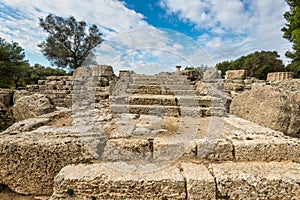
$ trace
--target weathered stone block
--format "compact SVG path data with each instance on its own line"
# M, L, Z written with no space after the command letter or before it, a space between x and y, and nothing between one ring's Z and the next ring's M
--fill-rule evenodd
M284 81L285 80L292 79L293 77L293 72L275 72L271 73L268 73L267 76L267 81L272 82Z
M240 79L244 80L246 77L246 70L227 70L226 72L225 79L229 80L229 79L233 80L231 79Z
M219 161L223 161L234 160L233 151L233 147L230 141L229 141L225 139L212 139L208 138L206 139L196 139L194 140L197 146L197 158L202 160Z
M109 161L122 161L141 160L148 160L152 158L152 145L149 140L140 138L122 138L120 139L112 139L108 140L102 156L102 160Z
M218 198L241 199L287 199L285 200L294 199L299 199L300 195L300 164L288 162L243 162L239 163L231 162L226 162L228 163L211 164L214 175L216 179L218 194Z
M48 136L53 134L49 133L45 134L39 133L22 132L21 134L13 135L6 134L4 135L0 135L0 184L5 184L12 190L18 193L25 194L44 195L48 195L52 194L54 176L65 166L74 163L80 163L81 161L93 159L88 154L84 146L77 138L68 137Z
M134 171L135 167L124 163L100 163L102 164L84 165L71 165L62 169L55 179L55 183L54 192L50 200L75 199L152 199L185 199L186 195L185 188L185 182L178 168L172 167L163 168L162 170L148 171L146 173ZM67 191L72 191L73 195L68 195Z
M166 161L170 161L180 159L187 160L193 158L195 158L196 150L196 146L194 142L192 141L187 141L179 138L164 136L166 137L158 137L154 138L153 145L153 159L158 160Z
M248 140L232 140L235 151L235 159L238 161L281 161L288 160L293 161L300 162L300 143L297 139L293 139L273 138L267 137L264 139L253 139L248 136Z
M33 95L21 97L15 103L13 107L13 112L14 118L18 121L42 115L48 113L49 113L55 110L55 106L51 103L49 99L43 95L39 94L33 94Z
M182 163L181 165L183 176L185 177L186 181L187 195L187 199L215 199L216 195L216 188L214 178L210 173L208 169L203 165L199 164L187 163Z
M243 91L244 89L244 84L232 83L225 83L224 85L224 89L230 91Z
M106 77L110 77L110 78L112 77L114 73L113 72L113 68L111 66L103 65L94 65L92 68L92 76Z
M273 129L284 133L288 135L296 137L300 137L300 112L299 103L300 105L299 91L284 90L279 87L271 86L261 86L253 88L249 91L244 92L233 99L230 108L230 112L238 116L259 124Z

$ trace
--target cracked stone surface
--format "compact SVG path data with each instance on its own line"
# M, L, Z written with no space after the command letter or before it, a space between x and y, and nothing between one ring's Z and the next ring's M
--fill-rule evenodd
M152 171L149 170L143 173L137 172L135 166L122 162L94 164L86 165L82 164L78 165L71 165L63 168L55 179L55 188L51 200L70 199L89 199L93 198L108 199L166 199L221 199L225 198L234 199L298 199L300 196L299 176L300 178L300 164L289 162L230 162L216 163L207 165L185 162L176 167L171 166ZM68 195L67 191L72 191L72 195Z
M186 187L187 199L215 199L216 195L216 190L214 178L210 173L207 168L203 165L190 163L183 163L181 164L183 176L185 177L186 181Z
M243 162L239 163L229 162L228 163L212 164L213 172L216 178L217 188L219 193L218 195L223 197L227 196L231 199L300 199L300 164L288 162Z
M55 179L55 183L54 192L51 198L52 200L73 199L92 199L93 197L97 199L185 199L186 194L185 191L185 182L178 168L174 167L169 167L162 171L156 171L145 173L136 173L134 170L134 166L131 166L125 163L117 163L113 164L109 163L100 163L102 164L84 165L71 165L62 169ZM66 193L71 190L75 193L71 196ZM117 166L117 170L113 168Z

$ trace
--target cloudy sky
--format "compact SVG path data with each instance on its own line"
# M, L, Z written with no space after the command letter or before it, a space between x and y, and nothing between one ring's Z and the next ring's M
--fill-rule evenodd
M78 20L84 20L91 24L96 24L103 34L105 41L96 50L96 59L99 64L109 64L114 66L116 70L123 69L131 69L143 73L152 73L160 71L173 71L175 65L190 66L198 66L203 64L211 66L223 60L231 60L255 51L266 50L277 50L286 64L288 60L284 57L284 52L291 48L291 44L283 38L280 30L284 25L283 13L287 11L288 7L284 0L162 0L127 0L123 1L113 0L33 0L29 1L21 0L0 0L0 36L10 42L13 41L17 42L25 49L27 58L31 64L39 63L47 66L51 64L43 57L37 45L47 37L38 24L38 17L44 17L50 13L64 17L73 16Z

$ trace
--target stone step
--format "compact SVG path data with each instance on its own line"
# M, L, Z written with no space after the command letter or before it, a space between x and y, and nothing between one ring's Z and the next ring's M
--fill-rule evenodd
M111 105L112 114L118 114L127 113L145 115L149 115L168 116L172 116L176 117L183 116L194 116L198 117L205 116L223 116L225 112L225 108L221 107L184 107L172 106L150 105L138 105L119 104L115 104Z
M196 107L222 107L222 103L220 99L214 97L206 96L184 96L162 95L157 95L141 94L143 95L137 94L133 94L135 95L113 96L112 98L112 102L116 104L142 105L158 105L167 106Z
M230 115L225 117L209 117L205 118L183 117L181 121L173 122L173 127L172 131L176 133L176 137L183 138L175 140L174 135L155 135L155 129L161 130L162 126L157 127L157 121L165 125L164 118L160 119L154 116L149 116L150 121L145 121L136 125L126 119L125 122L118 125L119 130L126 130L126 137L118 134L118 137L114 137L113 140L108 140L104 155L106 155L103 159L106 161L127 161L135 158L156 161L163 161L172 158L179 158L185 160L191 160L208 161L212 162L217 161L263 161L267 162L272 161L291 161L300 163L300 140L286 136L282 133L269 129L239 118ZM187 131L190 135L199 132L191 138L186 138ZM141 116L140 119L147 119L147 116ZM146 125L140 130L140 124ZM181 156L176 155L180 149ZM138 129L138 135L135 133Z
M200 92L199 91L191 90L170 90L160 86L156 86L154 87L141 87L138 89L127 89L127 93L130 94L145 94L162 95L178 95L182 96L183 95L192 96L196 96L200 94Z
M287 199L299 199L300 195L300 164L289 162L236 162L212 163L207 165L190 163L191 162L182 163L177 166L156 166L155 170L155 164L146 166L138 172L135 165L122 162L109 162L111 163L88 164L70 165L63 168L55 178L54 183L54 192L51 198L52 200L73 199Z
M289 161L300 162L300 154L299 141L292 141L281 139L275 139L271 137L266 137L263 139L256 138L251 140L246 138L243 140L229 140L224 138L212 139L206 138L198 139L194 139L188 142L188 144L180 140L173 140L172 137L164 137L152 135L153 139L149 140L150 136L145 134L145 138L141 135L137 138L134 137L134 128L132 133L126 133L133 138L117 138L108 140L103 155L102 159L106 161L131 161L135 160L162 161L170 160L173 157L185 160L190 160L209 161L211 162L218 161ZM186 149L181 152L176 152L180 149ZM179 156L178 153L182 153Z
M150 84L152 83L164 85L174 85L179 84L186 85L190 85L190 82L186 80L176 79L178 80L171 80L169 79L165 80L161 79L163 80L133 80L132 83L137 84Z
M154 78L159 79L176 79L174 78L186 79L186 76L174 74L170 75L131 75L130 78L135 79L156 79Z
M162 95L182 95L195 96L199 95L200 92L195 90L170 90L170 89L163 86L153 85L151 86L141 86L137 89L130 89L130 88L126 90L127 92L127 94L145 94Z
M137 89L147 87L151 88L149 87L152 87L159 86L163 88L166 88L166 90L172 90L170 91L179 90L195 90L195 86L193 85L182 85L178 84L170 85L149 84L137 84L129 83L128 86L129 89Z
M169 106L149 105L138 105L118 104L114 104L110 106L113 114L131 113L134 114L152 115L165 116L163 115L170 116L179 116L179 110L178 106Z

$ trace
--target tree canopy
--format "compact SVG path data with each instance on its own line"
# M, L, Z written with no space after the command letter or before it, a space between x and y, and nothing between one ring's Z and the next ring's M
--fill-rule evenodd
M293 44L292 49L293 47L293 51L287 51L285 55L290 59L291 57L292 61L288 66L287 64L287 69L294 72L294 76L300 78L300 0L286 0L290 8L290 10L285 13L284 16L287 22L283 28L281 29L284 33L283 37L287 39Z
M36 84L39 80L44 79L48 76L57 75L55 76L67 75L66 71L61 69L46 67L36 64L31 67L28 62L25 58L25 54L24 50L18 43L14 42L8 43L4 39L0 38L0 88L17 88L25 86L28 84Z
M247 55L248 56L243 56L235 60L231 61L224 61L216 65L217 69L222 71L223 76L227 70L230 70L245 69L246 71L247 76L259 78L257 79L266 79L268 73L271 72L285 71L285 69L282 60L279 59L279 54L275 51L263 51L259 52L255 52Z
M2 38L0 38L0 86L3 87L9 87L13 84L17 89L20 85L20 79L26 75L27 71L27 67L29 67L28 61L26 60L25 59L25 55L24 50L18 43L14 42L10 43L6 41Z
M69 75L65 70L57 68L46 67L39 64L35 64L31 67L30 80L29 84L37 84L38 82L38 80L42 80L47 78L49 76L62 76Z
M75 69L81 66L85 59L93 49L103 41L102 37L102 33L100 33L96 25L92 25L88 27L86 21L78 21L72 16L66 19L50 14L44 18L39 18L39 23L43 30L48 33L48 38L40 44L38 46L40 47L43 54L51 63L59 67L69 67Z

